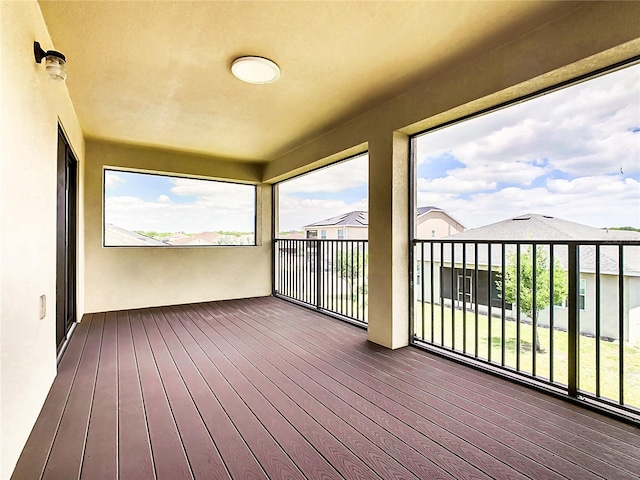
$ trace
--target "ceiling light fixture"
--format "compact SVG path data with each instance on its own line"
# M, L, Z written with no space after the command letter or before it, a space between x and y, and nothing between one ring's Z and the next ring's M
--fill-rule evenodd
M266 84L275 82L280 76L280 69L277 64L270 60L262 57L252 56L244 56L234 60L231 66L231 70L234 76L245 82L255 84Z
M64 81L67 77L65 66L66 64L66 57L61 53L54 50L44 51L38 42L34 42L34 56L37 63L41 63L43 58L45 59L45 66L48 76L53 79Z

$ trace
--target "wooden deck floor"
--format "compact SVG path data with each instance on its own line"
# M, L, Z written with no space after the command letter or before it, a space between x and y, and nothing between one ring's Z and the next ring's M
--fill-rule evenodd
M365 331L274 298L262 298L88 315L78 327L61 362L55 383L14 472L14 479L141 479L360 478L481 479L485 478L578 479L636 479L640 477L640 440L639 429L531 390L411 348L390 351L368 343Z

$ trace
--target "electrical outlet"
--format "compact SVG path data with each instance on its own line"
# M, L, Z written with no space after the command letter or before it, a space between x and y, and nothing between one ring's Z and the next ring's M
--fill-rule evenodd
M46 314L46 295L41 295L40 298L40 305L39 303L40 311L40 318L41 320L45 318Z

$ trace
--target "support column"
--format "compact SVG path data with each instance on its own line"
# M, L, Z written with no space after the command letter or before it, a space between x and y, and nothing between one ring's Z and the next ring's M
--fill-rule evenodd
M408 157L409 140L406 135L398 133L383 133L370 140L369 145L369 234L368 340L392 349L408 345L409 312L408 261L409 236L408 229L409 195L409 161Z

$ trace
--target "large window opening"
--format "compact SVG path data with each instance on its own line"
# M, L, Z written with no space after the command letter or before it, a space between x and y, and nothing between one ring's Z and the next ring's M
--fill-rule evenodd
M275 294L316 308L364 326L367 322L368 286L368 154L363 154L352 158L282 182L276 185L275 192L278 208L276 232L275 273Z
M412 336L415 344L490 364L532 381L565 389L570 396L592 398L600 403L637 411L640 407L640 379L633 373L640 368L640 151L640 65L636 64L418 135L413 138L416 219L414 223Z
M252 185L110 169L104 169L104 247L188 247L226 245L256 245L256 187Z

